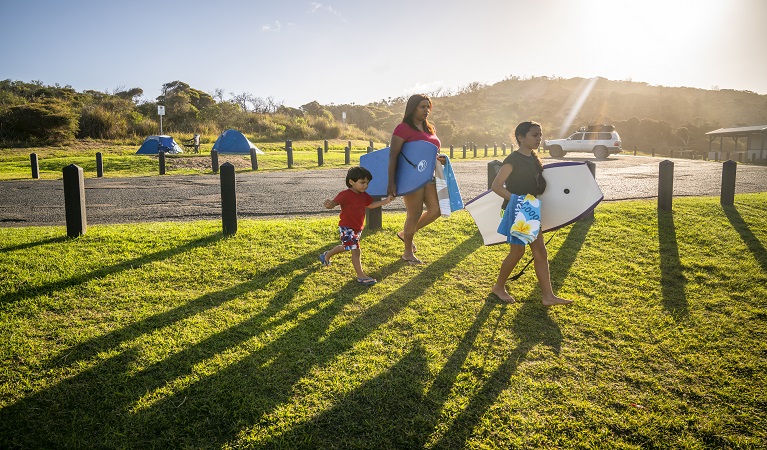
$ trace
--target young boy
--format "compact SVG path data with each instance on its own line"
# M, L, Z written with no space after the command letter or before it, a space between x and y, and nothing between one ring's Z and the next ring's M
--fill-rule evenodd
M351 250L352 261L356 274L358 283L368 286L375 284L377 280L365 274L361 265L360 237L364 224L366 208L373 209L390 203L394 197L390 195L385 199L376 202L366 191L369 183L372 179L372 174L363 167L357 166L349 169L346 178L347 189L341 192L332 200L326 199L323 204L328 210L340 205L341 207L339 226L341 244L328 251L319 255L320 262L325 266L329 266L332 256L345 251Z

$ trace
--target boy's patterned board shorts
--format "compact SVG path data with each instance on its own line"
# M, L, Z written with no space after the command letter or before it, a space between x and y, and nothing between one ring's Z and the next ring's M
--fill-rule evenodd
M360 242L361 231L357 231L353 229L347 227L339 226L340 238L342 244L345 250L350 250L359 249L360 247L359 240Z

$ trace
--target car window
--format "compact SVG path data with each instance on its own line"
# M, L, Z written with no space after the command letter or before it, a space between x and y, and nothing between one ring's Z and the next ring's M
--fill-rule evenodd
M585 133L585 140L597 140L598 133L588 132L590 133Z
M583 138L583 133L575 133L569 137L569 139L574 140L582 140Z
M599 140L610 140L611 138L611 134L609 133L599 133Z

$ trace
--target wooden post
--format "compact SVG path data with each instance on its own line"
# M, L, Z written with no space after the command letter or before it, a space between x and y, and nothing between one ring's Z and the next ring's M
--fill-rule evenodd
M720 200L720 204L723 206L733 206L734 202L735 186L737 163L731 160L729 160L723 163Z
M495 160L488 162L487 169L487 189L491 189L492 184L498 173L503 164L502 162Z
M101 178L102 176L103 178L103 160L102 153L97 151L96 156L96 165L97 177Z
M488 155L488 144L485 144L484 151L484 157L487 157Z
M634 156L637 156L637 147L638 146L634 145Z
M497 143L494 143L494 147L493 156L496 157L497 155L497 151L498 147Z
M351 148L349 147L345 147L344 152L345 150L345 163L346 165L350 165L351 161L350 152L351 152Z
M293 166L293 155L292 140L286 140L285 148L287 153L287 165L288 169L292 168Z
M382 207L379 207L371 209L366 209L366 216L367 228L372 230L381 229L382 227ZM373 197L373 201L378 201L382 199L382 197Z
M449 156L452 160L454 153L454 146L452 143L450 146L450 151Z
M163 151L159 151L158 155L159 167L159 174L161 175L165 175L166 173L165 152Z
M219 168L218 151L216 150L211 150L211 161L212 169L213 173L217 173L219 172Z
M665 160L659 163L658 207L659 210L672 211L673 185L673 177L674 163L669 160Z
M220 182L222 209L222 222L223 234L227 236L237 233L237 212L235 182L235 166L228 162L221 165Z
M506 156L506 150L507 152L506 145L505 143L504 143L502 143L502 155L505 156Z
M251 166L254 171L258 170L258 162L256 149L252 148L250 150Z
M652 155L654 158L655 154L655 147L652 147Z
M467 159L466 158L467 145L465 143L463 146L463 159Z
M324 162L323 148L321 147L317 147L317 154L318 162L318 166L323 166Z
M31 153L30 156L31 170L32 178L35 179L39 179L39 166L38 157L36 153Z
M476 144L472 144L473 148L473 157L476 158L477 156L477 146Z
M328 144L328 140L324 140L324 153L327 153L329 148Z
M86 233L87 225L83 170L82 168L71 163L70 165L63 168L64 196L67 237L77 237Z

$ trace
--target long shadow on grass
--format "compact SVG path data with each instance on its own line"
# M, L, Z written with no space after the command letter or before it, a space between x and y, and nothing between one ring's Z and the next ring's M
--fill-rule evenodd
M296 275L282 291L276 293L265 310L242 323L229 328L140 371L130 369L141 364L140 355L128 350L58 384L0 410L0 443L40 448L89 446L178 448L183 447L217 447L236 436L239 431L258 423L300 392L300 381L313 369L321 370L419 297L428 287L480 245L479 239L470 239L460 244L397 290L363 312L355 319L329 331L332 324L349 303L368 289L352 281L335 293L314 300L275 320L268 320L293 300L308 271ZM110 339L98 342L95 349L82 347L81 352L105 351L116 348L114 340L123 341L171 323L268 283L267 277L256 283L246 283L212 295L191 308L185 307L121 331ZM198 373L197 365L210 366L227 359L222 352L244 353L242 358L222 365L222 369L210 375ZM403 267L398 261L375 272L381 280ZM300 258L315 261L316 250ZM284 332L279 326L294 323L298 324ZM269 342L259 348L258 338ZM282 334L272 339L267 333ZM173 393L164 397L164 388Z
M153 262L170 258L174 256L212 243L222 238L221 233L216 233L189 242L182 245L136 258L66 279L56 281L37 286L32 286L12 292L0 296L0 304L11 303L25 299L33 296L46 295L100 278L126 270L134 269ZM72 241L72 245L78 245L76 241Z
M15 246L0 248L0 253L7 253L15 251L24 250L38 246L50 244L63 242L69 239L67 236L60 236L58 237L52 237L47 239L20 244Z
M555 255L550 261L551 282L555 293L561 288L579 252L582 247L588 233L593 224L595 219L591 217L586 217L573 224L564 241L560 246Z
M499 397L509 386L509 381L532 349L538 344L548 346L556 355L560 352L562 336L558 325L548 316L548 309L540 304L539 298L530 298L524 300L513 321L512 330L517 336L519 340L519 345L510 351L507 357L500 365L485 381L481 388L470 400L468 404L458 415L447 430L431 448L464 448L466 442L489 408L496 402ZM446 398L450 393L444 386L438 396Z
M680 258L673 216L673 212L658 210L658 217L659 256L660 260L662 304L667 311L677 318L685 317L690 313L685 291L687 281L684 275Z
M749 250L753 255L758 264L761 266L763 271L767 272L767 251L760 241L753 233L748 225L743 219L735 207L722 207L728 219L733 227L739 234L741 238Z
M118 347L123 343L198 314L204 311L217 307L230 300L248 292L264 288L275 279L296 267L307 267L314 263L317 255L321 252L318 248L296 258L270 268L258 274L254 279L221 291L208 293L172 309L146 318L64 350L52 358L47 365L50 368L72 365L79 361L87 360L99 353L109 351ZM269 317L279 312L292 297L293 291L283 291L275 295L262 313L256 317ZM291 283L290 287L294 290L300 287L300 283ZM306 273L299 278L301 282L305 278Z
M155 437L173 432L179 436L192 434L193 441L217 446L235 437L240 430L263 422L266 415L281 414L277 410L282 404L290 404L295 396L301 397L300 381L312 371L332 372L334 361L374 331L389 321L425 292L433 283L481 245L480 237L476 236L459 244L438 260L424 267L422 271L401 287L365 310L354 319L328 331L335 319L354 298L366 289L353 282L345 286L338 292L320 300L325 306L269 344L228 367L160 401L141 413L138 419L154 427L147 434ZM398 261L377 271L376 275L382 279L394 272L402 269L402 263ZM183 429L174 424L174 417L180 413L185 415ZM299 439L304 442L317 437L309 435ZM181 443L171 438L167 443L174 444Z
M123 445L120 436L124 433L137 439L152 440L154 435L143 435L146 425L133 419L140 417L129 412L142 397L181 377L187 377L195 372L194 365L231 348L256 335L270 331L286 321L295 320L298 315L333 299L324 298L304 305L277 321L265 323L289 304L305 279L316 268L308 268L289 280L285 288L275 293L265 308L251 318L142 370L136 372L130 368L140 363L140 353L133 349L123 351L60 383L0 410L0 448L15 446L31 448L43 448L95 446L119 447ZM99 353L116 351L122 343L217 306L252 290L264 288L278 277L291 275L293 267L312 266L319 251L313 250L300 257L272 268L262 273L255 279L228 289L200 297L168 312L162 313L82 344L66 351L66 362L76 368L77 362L93 357ZM356 295L364 289L355 283L348 290ZM137 448L145 446L140 440L133 446ZM178 443L167 448L178 448ZM57 363L65 362L62 357Z

